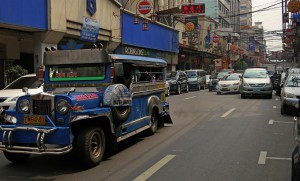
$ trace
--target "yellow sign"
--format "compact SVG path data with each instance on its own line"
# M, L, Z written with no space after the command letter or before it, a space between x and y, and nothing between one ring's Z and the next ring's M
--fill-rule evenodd
M300 11L300 2L297 0L291 0L288 4L288 11L294 13L296 13Z
M185 31L190 32L192 32L195 28L195 27L194 23L190 22L186 23L185 27Z

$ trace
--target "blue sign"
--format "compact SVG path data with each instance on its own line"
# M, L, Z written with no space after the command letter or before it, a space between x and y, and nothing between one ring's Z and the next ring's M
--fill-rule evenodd
M97 41L98 34L100 26L97 20L85 17L83 19L83 24L82 28L81 35L80 39L84 41L86 41L94 43Z
M96 0L87 0L87 9L91 16L93 16L96 11Z
M254 36L250 36L249 39L249 52L254 52L255 50L255 43Z

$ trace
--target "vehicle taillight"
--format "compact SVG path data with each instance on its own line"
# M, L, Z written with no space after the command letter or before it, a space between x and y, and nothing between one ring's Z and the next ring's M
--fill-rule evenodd
M40 65L38 73L38 79L42 81L44 81L44 77L45 67L42 65Z
M114 68L115 67L111 66L110 71L110 79L113 80L114 78Z

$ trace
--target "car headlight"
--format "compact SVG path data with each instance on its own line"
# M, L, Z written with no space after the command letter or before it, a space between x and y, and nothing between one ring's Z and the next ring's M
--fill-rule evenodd
M20 112L25 114L29 113L30 109L30 104L28 100L27 99L23 99L21 100L20 101L18 107L18 108Z
M243 86L249 86L249 84L245 82L244 81Z
M58 101L56 105L56 109L59 114L66 114L68 111L68 102L65 100L62 99Z

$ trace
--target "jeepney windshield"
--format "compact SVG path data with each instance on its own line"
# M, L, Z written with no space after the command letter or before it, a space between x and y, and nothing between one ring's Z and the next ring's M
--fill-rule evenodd
M99 80L104 80L105 78L105 64L70 64L66 65L53 65L49 67L49 80L52 81L78 81Z

